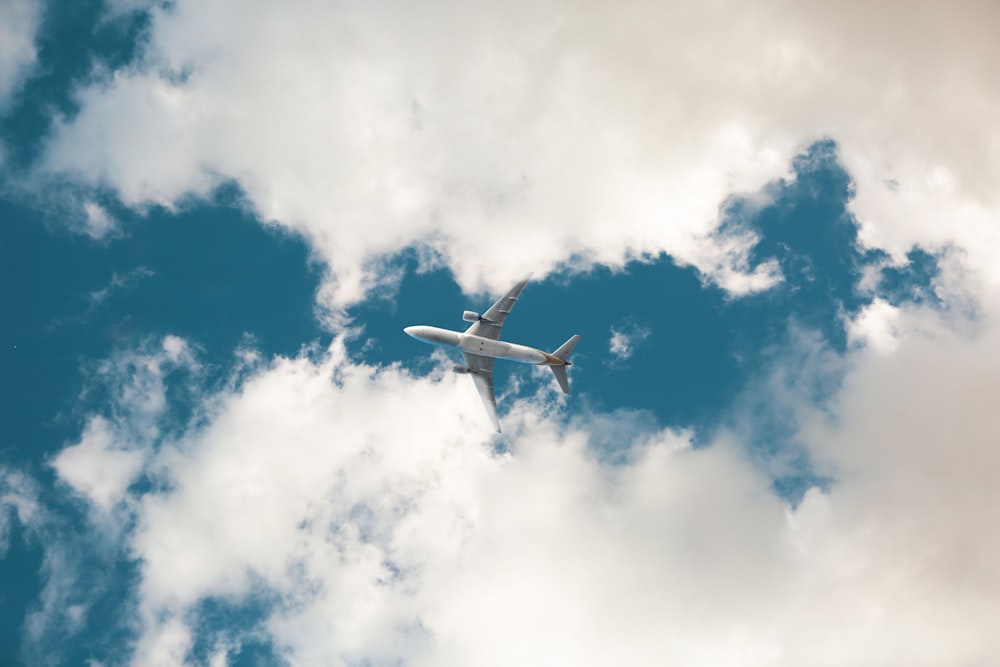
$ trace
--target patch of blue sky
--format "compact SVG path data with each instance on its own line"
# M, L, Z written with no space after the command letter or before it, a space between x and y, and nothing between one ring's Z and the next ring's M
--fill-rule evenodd
M905 302L920 303L940 307L945 305L933 287L935 281L939 274L938 257L920 248L916 248L907 253L905 263L898 265L886 265L881 268L877 294L892 305L898 305Z
M262 633L247 630L258 627L266 621L270 611L280 605L281 601L268 593L266 588L258 587L254 593L245 598L234 600L217 597L205 599L198 603L192 613L196 620L192 625L201 631L195 633L189 655L192 664L209 665L213 657L222 651L226 653L226 666L231 667L253 667L266 664L281 664L279 650L273 643L265 638Z

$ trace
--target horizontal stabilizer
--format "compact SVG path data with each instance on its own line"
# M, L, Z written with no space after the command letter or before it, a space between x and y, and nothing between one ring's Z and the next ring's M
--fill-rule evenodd
M551 369L555 376L560 387L564 393L569 394L570 390L567 370L567 366L550 366Z

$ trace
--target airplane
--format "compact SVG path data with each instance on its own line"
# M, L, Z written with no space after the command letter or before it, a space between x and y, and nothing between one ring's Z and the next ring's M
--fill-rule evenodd
M453 372L471 375L489 417L497 433L502 432L497 415L493 379L493 365L496 358L550 367L562 391L568 394L570 390L567 368L573 364L568 359L581 337L575 334L551 354L531 347L499 340L502 326L528 281L530 276L522 280L481 315L473 311L464 311L462 319L473 324L463 332L458 332L431 326L411 326L404 328L404 333L425 343L462 349L466 365L454 365Z

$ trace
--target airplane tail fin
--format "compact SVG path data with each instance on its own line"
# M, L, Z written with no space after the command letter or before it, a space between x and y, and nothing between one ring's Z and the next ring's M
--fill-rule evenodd
M555 351L551 355L565 361L570 356L580 339L580 335L574 335Z
M567 368L570 364L567 360L579 341L580 335L574 335L555 351L551 355L567 363L564 365L549 365L561 389L564 393L569 394L570 390Z

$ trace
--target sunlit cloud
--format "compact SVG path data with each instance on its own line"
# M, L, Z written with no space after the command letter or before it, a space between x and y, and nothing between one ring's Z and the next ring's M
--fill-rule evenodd
M58 120L42 161L43 172L67 175L79 183L110 188L128 207L176 206L190 196L206 196L223 181L236 181L260 219L301 231L329 264L331 281L320 296L331 305L354 302L377 283L380 260L416 243L451 268L465 289L501 288L530 269L541 274L560 266L621 265L629 259L669 254L737 294L766 289L781 278L774 265L746 265L747 240L716 233L720 209L729 195L758 192L766 182L786 175L794 152L825 135L838 142L857 189L852 206L862 223L862 241L900 257L916 244L935 249L952 243L968 250L968 263L996 283L997 224L996 123L1000 99L989 64L999 57L994 36L981 28L998 19L989 3L926 4L906 13L907 30L899 30L896 9L848 2L821 9L790 2L732 3L721 10L686 5L633 2L624 7L506 4L502 10L443 1L414 8L394 1L354 6L216 2L175 2L151 9L149 39L139 63L78 88L79 113Z

